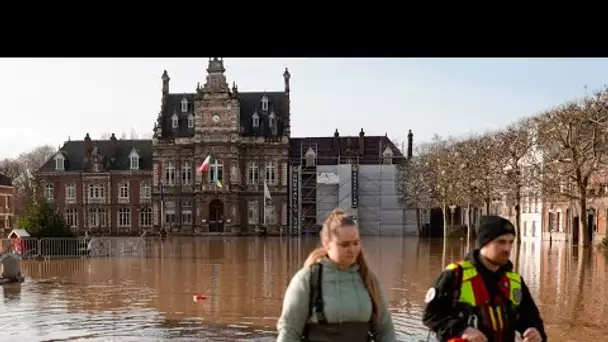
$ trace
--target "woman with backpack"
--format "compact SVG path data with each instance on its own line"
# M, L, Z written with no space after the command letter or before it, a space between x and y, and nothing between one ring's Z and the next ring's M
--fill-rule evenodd
M320 234L323 247L314 250L309 256L301 269L291 279L285 294L281 316L278 321L278 342L306 341L311 342L393 342L397 340L390 312L383 296L377 279L368 266L361 247L358 228L352 218L337 208L326 219Z

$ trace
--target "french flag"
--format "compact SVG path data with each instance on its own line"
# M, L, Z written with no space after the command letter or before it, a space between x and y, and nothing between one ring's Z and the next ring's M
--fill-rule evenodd
M209 169L210 159L211 158L209 154L203 162L198 169L198 171L202 173L208 170Z

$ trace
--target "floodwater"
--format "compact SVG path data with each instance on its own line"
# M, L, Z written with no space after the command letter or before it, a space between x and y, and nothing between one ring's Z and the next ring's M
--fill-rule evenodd
M198 238L170 238L164 241L149 240L143 257L131 258L24 261L23 266L27 281L22 285L8 285L3 287L3 298L0 302L0 341L272 341L276 339L275 324L281 309L283 293L291 275L300 267L307 255L317 244L317 238L301 238L202 237ZM513 257L540 307L551 341L604 341L608 331L608 270L604 254L558 244L523 243L519 253ZM371 265L380 279L390 305L400 341L425 341L427 331L421 326L420 319L425 293L445 262L462 257L466 251L465 241L450 241L444 253L443 242L416 238L370 237L362 241ZM204 294L208 299L194 303L193 294Z

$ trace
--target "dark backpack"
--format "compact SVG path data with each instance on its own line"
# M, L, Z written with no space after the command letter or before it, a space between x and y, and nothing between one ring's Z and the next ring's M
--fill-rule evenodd
M319 324L328 324L327 320L324 314L324 306L322 290L322 284L323 264L319 263L314 263L311 267L311 275L309 284L310 288L309 299L309 309L308 320L315 313ZM374 336L373 325L370 321L370 331L368 331L368 341L374 341ZM307 336L309 324L307 323L303 333L305 338Z

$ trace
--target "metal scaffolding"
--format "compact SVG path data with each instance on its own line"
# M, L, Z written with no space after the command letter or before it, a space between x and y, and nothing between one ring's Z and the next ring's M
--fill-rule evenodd
M400 199L397 183L401 177L403 157L382 157L382 146L376 146L378 152L376 162L365 160L358 155L344 155L336 154L328 156L319 151L316 142L299 141L299 153L292 154L290 161L289 218L290 235L316 235L320 230L324 219L333 209L338 207L351 214L359 224L362 235L393 235L416 234L415 210L407 210ZM414 229L407 230L406 226L414 225Z

